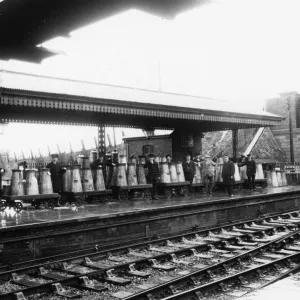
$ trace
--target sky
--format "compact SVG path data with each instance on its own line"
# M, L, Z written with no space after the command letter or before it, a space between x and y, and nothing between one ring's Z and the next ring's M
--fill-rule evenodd
M43 46L64 51L65 54L46 59L40 65L15 61L0 62L0 67L5 69L61 77L178 93L228 100L232 107L241 104L251 110L263 109L265 99L276 97L282 92L293 91L299 92L300 88L299 74L300 62L299 18L300 0L213 0L207 4L178 15L173 19L164 19L136 10L131 10L96 23L71 33L69 38L59 38L43 43ZM66 138L79 147L81 138L92 144L97 129L62 126L60 129L44 125L34 126L13 124L8 126L4 135L0 136L0 143L10 151L16 149L16 141L21 141L22 149L29 152L29 145L35 149L41 148L43 154L48 151L43 137L47 137L47 143L54 146L58 143L62 143L62 149L67 151ZM125 130L127 136L142 135L141 131ZM117 129L117 142L121 141L121 131Z

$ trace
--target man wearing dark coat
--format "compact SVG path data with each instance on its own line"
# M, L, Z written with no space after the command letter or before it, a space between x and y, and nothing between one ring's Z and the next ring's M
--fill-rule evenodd
M152 199L157 200L159 199L156 196L157 189L157 185L159 178L159 170L158 163L154 161L154 155L152 154L149 155L149 160L144 166L144 168L148 169L147 180L148 183L152 184Z
M194 161L191 160L191 155L188 153L185 155L186 159L182 164L185 177L185 180L190 182L189 189L189 196L191 196L192 192L192 187L193 179L195 175L196 171L196 167Z
M49 168L50 170L52 184L54 193L58 193L61 192L62 179L62 175L65 171L65 169L61 167L60 163L58 161L58 154L53 154L51 155L52 159L52 162L48 164L47 164L46 168Z
M248 154L246 160L242 163L238 165L241 166L245 166L245 164L247 168L246 172L248 179L248 185L251 192L252 188L254 192L256 190L255 185L256 166L256 162L252 159L252 154Z
M230 161L228 156L226 154L224 157L224 162L222 172L223 184L229 195L231 198L233 195L233 186L235 182L234 176L235 174L235 168L234 163Z

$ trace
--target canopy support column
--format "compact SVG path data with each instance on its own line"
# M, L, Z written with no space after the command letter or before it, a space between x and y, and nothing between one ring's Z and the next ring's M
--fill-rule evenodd
M98 155L105 155L106 153L106 149L105 132L105 125L103 124L99 125L98 126Z
M237 154L238 138L238 129L232 129L232 138L233 154L233 158L235 161L236 163L237 159Z

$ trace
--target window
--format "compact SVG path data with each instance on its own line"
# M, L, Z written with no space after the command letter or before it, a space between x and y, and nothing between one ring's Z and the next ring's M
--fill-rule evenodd
M143 152L144 156L150 155L149 154L154 152L154 145L144 145L143 148Z

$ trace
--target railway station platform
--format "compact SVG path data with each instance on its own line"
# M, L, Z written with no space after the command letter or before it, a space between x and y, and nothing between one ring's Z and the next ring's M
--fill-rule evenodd
M111 247L131 245L132 241L150 241L154 238L170 236L187 232L215 227L248 219L258 218L264 215L269 215L300 209L300 186L288 186L286 187L260 189L251 193L245 190L235 191L233 197L229 197L223 193L217 192L211 196L206 194L198 193L188 198L177 197L167 202L163 196L149 203L139 200L131 200L126 203L119 203L117 199L104 204L94 202L90 204L86 204L81 207L69 206L52 209L35 209L29 206L17 214L11 207L0 214L0 233L1 237L0 246L0 258L4 261L8 262L15 259L24 260L59 254L66 252L85 249L93 247L97 244L100 250Z
M275 299L281 299L298 300L300 292L300 272L291 276L258 290L254 291L239 298L241 300L256 300Z

